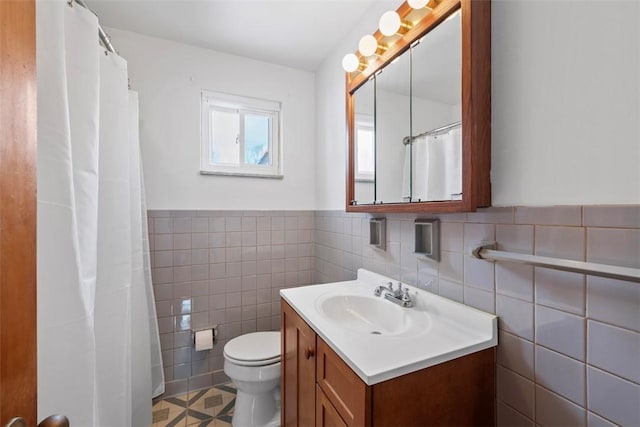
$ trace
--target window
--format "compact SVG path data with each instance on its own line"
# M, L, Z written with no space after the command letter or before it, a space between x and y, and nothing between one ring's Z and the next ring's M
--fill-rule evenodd
M355 134L356 156L355 161L356 181L373 181L375 168L375 136L374 125L372 116L357 114L355 118Z
M280 102L271 101L214 92L202 92L202 128L201 173L281 178L280 157Z

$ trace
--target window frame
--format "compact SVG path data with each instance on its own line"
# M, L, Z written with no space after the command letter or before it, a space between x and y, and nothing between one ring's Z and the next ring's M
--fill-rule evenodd
M281 124L282 118L280 102L217 92L203 90L201 94L201 129L200 174L207 175L221 175L272 178L283 179L282 168L282 143ZM236 164L224 163L216 163L211 161L212 136L211 115L213 111L237 112L240 117L239 139L240 163ZM270 143L269 154L271 165L254 165L244 163L245 151L244 118L246 114L263 116L270 118Z
M354 178L356 182L373 182L375 178L375 128L373 115L363 114L355 114L354 133L355 144L354 169L355 174ZM358 161L359 155L359 147L358 130L363 129L372 131L373 135L374 165L374 172L370 173L364 173L360 172Z

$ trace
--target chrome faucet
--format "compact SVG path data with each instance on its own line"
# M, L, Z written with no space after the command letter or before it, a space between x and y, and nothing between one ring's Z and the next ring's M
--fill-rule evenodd
M376 287L374 294L375 296L379 296L383 295L384 298L392 302L405 308L413 307L414 303L409 293L409 288L402 288L402 284L398 281L398 288L394 289L392 282L388 282L386 286L382 285Z

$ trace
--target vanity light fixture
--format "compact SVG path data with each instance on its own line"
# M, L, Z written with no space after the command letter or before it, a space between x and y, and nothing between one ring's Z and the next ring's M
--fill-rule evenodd
M413 9L421 9L425 7L428 4L429 0L407 0L408 5Z
M363 57L367 57L378 54L378 50L383 52L386 51L388 47L385 45L379 44L376 38L372 35L365 35L360 39L359 46L359 51Z
M379 20L379 30L383 37L367 34L360 39L358 46L358 55L351 53L344 56L342 62L342 66L345 71L349 73L365 70L369 65L367 58L373 56L382 56L388 48L387 44L379 43L379 39L399 34L403 34L412 28L413 24L409 21L404 21L397 11L390 10L384 13ZM413 9L426 7L430 9L428 5L431 0L407 0L407 2Z
M378 48L378 44L376 38L369 34L362 37L359 42L358 49L361 54L366 57L374 55Z
M366 63L361 63L358 57L354 53L349 53L344 56L342 62L343 69L347 72L352 72L357 70L361 67L366 67Z
M401 28L407 29L411 29L411 24L402 21L399 15L396 11L386 11L381 17L379 23L379 29L381 33L385 36L391 36L399 32Z

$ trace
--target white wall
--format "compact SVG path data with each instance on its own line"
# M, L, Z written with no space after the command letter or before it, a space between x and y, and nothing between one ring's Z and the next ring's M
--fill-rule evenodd
M494 6L492 39L493 49L492 73L493 131L493 201L494 205L593 204L640 203L640 3L636 1L563 1L545 5L537 1L513 2L500 0Z
M316 97L317 101L316 110L317 117L316 164L316 209L344 210L346 203L346 159L347 141L345 95L345 75L341 65L342 58L346 53L355 52L360 38L365 34L371 33L377 28L377 24L381 14L390 9L394 9L398 5L392 2L376 2L367 12L340 45L336 46L316 73Z
M120 53L127 61L132 88L140 93L141 140L148 205L149 209L195 210L200 209L245 210L310 210L315 208L315 163L312 155L315 139L315 110L314 73L307 72L119 30L108 29ZM202 89L255 97L282 102L284 161L283 166L284 180L273 179L200 175L200 93Z
M565 1L546 3L535 0L494 0L492 7L492 116L492 176L494 205L615 204L640 204L640 1ZM374 30L385 6L375 5L354 30L323 64L316 76L318 123L316 196L318 209L344 209L345 178L343 169L346 141L344 102L344 74L339 63L343 55L356 50L359 37Z

